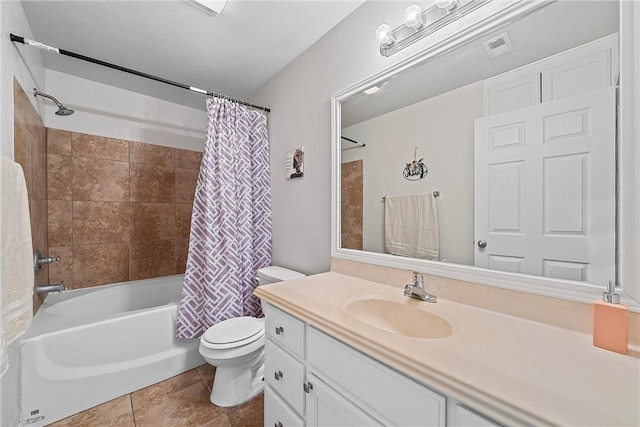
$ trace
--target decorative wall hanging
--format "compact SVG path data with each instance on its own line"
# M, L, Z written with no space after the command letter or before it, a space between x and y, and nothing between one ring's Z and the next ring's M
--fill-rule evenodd
M298 178L303 176L304 152L304 147L298 147L297 149L286 152L286 156L285 169L286 179Z
M423 158L417 160L417 147L414 147L414 160L406 165L403 171L403 176L408 180L417 180L425 178L428 172L428 168L423 162Z

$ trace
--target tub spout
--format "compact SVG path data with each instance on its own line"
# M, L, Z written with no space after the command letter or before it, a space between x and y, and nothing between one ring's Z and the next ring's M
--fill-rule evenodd
M63 285L65 284L53 284L49 285L38 285L36 288L36 293L39 294L44 294L54 292L60 292L65 291L68 289Z

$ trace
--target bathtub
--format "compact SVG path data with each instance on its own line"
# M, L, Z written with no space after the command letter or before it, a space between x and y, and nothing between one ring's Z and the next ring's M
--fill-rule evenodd
M205 363L199 352L199 339L175 339L176 317L184 275L172 276L89 288L48 295L22 340L22 410L21 419L24 425L42 426L176 375Z

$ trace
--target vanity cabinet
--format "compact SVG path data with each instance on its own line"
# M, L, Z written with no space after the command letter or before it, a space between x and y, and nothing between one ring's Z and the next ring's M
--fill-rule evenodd
M499 426L483 416L472 411L455 401L396 371L361 352L271 305L264 302L264 310L266 317L266 354L265 425L277 427L296 426L385 426L389 425L408 426Z
M614 34L535 62L483 81L484 93L484 115L486 116L559 99L577 95L594 90L616 85L617 72L617 35Z

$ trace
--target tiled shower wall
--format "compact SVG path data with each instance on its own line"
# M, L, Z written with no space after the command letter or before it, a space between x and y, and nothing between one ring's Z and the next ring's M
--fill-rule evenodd
M70 289L184 273L186 263L192 205L202 153L60 130L47 129L47 147L48 239L50 256L61 256L61 261L50 266L50 282L55 283L63 282Z
M21 165L24 173L28 193L33 250L39 249L44 257L48 254L47 241L47 208L46 191L47 187L46 164L46 129L39 115L29 100L28 96L15 78L13 87L14 93L14 161ZM49 279L49 268L45 265L35 277L35 285L47 284ZM40 306L44 298L34 293L33 299L34 313Z
M363 250L363 160L358 160L349 162L343 163L341 167L341 248Z

